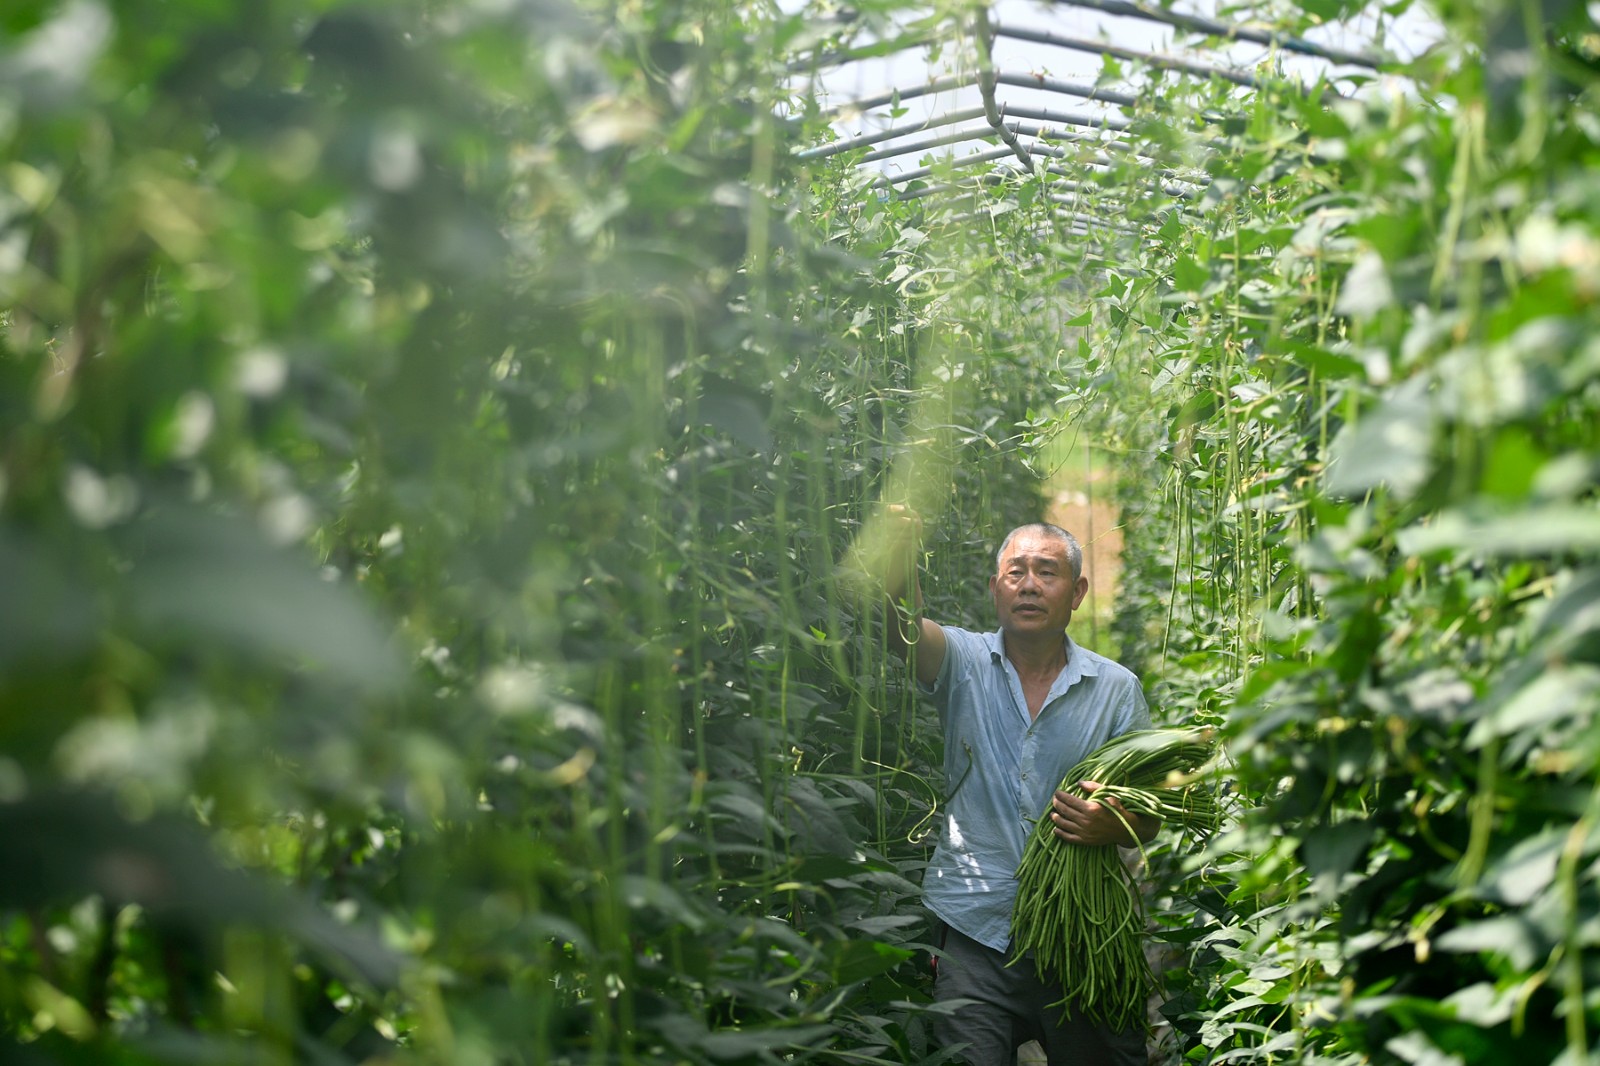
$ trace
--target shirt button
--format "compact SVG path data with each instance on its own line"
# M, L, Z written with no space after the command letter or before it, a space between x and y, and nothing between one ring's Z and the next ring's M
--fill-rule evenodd
M1023 772L1021 775L1021 779L1025 781L1029 776L1027 772Z

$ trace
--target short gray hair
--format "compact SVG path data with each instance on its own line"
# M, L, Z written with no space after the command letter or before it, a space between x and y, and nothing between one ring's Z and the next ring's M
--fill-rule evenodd
M1071 532L1057 525L1042 521L1020 525L1009 532L1002 542L996 554L996 571L998 572L1007 551L1016 536L1020 533L1036 533L1061 542L1065 545L1068 562L1072 569L1074 584L1083 576L1083 557L1080 544Z

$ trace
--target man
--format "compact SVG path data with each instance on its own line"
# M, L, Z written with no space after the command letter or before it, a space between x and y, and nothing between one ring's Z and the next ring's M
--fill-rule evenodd
M1030 958L1008 967L1011 913L1016 892L1014 874L1035 821L1049 803L1054 832L1062 841L1084 846L1130 845L1152 839L1159 821L1127 811L1113 797L1099 803L1054 789L1068 769L1112 737L1151 725L1138 679L1125 668L1074 643L1065 630L1088 590L1079 545L1068 531L1044 522L1020 526L1004 538L989 585L1000 628L980 634L922 618L915 564L917 518L909 512L891 508L893 550L887 592L912 617L891 629L890 646L911 664L919 689L939 710L944 734L946 795L943 830L924 880L924 903L938 920L935 1000L976 1000L935 1020L934 1037L944 1047L967 1043L964 1059L971 1066L1013 1064L1017 1046L1038 1039L1053 1066L1132 1066L1145 1063L1143 1031L1116 1033L1078 1017L1062 1022L1060 983L1041 983ZM910 584L909 605L901 597Z

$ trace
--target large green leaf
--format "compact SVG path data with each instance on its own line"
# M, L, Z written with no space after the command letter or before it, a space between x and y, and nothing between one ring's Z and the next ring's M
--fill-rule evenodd
M28 870L27 876L6 878L0 885L0 902L21 909L74 903L93 894L118 905L137 904L158 924L189 929L210 936L237 925L284 933L353 976L382 985L392 985L399 977L399 960L372 935L340 923L319 906L266 879L221 866L206 836L193 826L166 817L133 823L121 815L109 798L57 791L0 803L0 862L9 870Z
M1426 554L1447 549L1494 557L1536 556L1557 553L1600 551L1600 509L1582 504L1545 504L1512 512L1498 511L1486 512L1479 508L1447 510L1431 517L1427 524L1400 531L1400 548L1409 554Z
M1336 496L1357 496L1382 486L1404 499L1420 487L1431 471L1430 455L1434 428L1434 414L1422 381L1414 381L1386 398L1381 405L1342 429L1331 445L1325 483L1328 492Z
M1579 726L1600 716L1600 667L1587 664L1552 665L1532 679L1526 686L1495 706L1475 723L1467 739L1468 747L1478 748L1494 739L1518 733L1528 733L1532 741L1550 725L1576 719Z
M143 640L153 646L211 648L234 652L268 667L301 669L370 694L393 693L404 683L403 662L377 614L349 584L325 581L308 561L271 544L262 532L244 519L219 515L186 505L159 506L131 527L125 540L129 564L124 586L125 610Z
M1517 968L1526 970L1537 964L1548 950L1550 945L1536 925L1521 915L1508 914L1459 926L1444 933L1435 940L1435 946L1440 950L1453 953L1484 952L1504 954Z
M0 603L0 674L80 657L94 647L104 621L95 597L81 579L74 578L36 540L0 531L0 588L6 591Z

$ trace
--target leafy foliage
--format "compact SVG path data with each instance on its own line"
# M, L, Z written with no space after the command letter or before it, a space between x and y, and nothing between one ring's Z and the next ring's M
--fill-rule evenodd
M1104 405L1129 454L1168 471L1159 506L1133 488L1125 502L1151 521L1130 539L1124 645L1163 649L1144 669L1160 676L1167 704L1226 722L1236 782L1251 809L1189 884L1198 908L1176 908L1174 939L1192 946L1182 995L1169 1006L1197 1061L1586 1061L1592 1046L1594 969L1584 952L1596 894L1591 875L1595 718L1586 612L1594 562L1594 378L1583 352L1595 315L1591 282L1592 89L1557 57L1593 28L1577 10L1555 12L1547 40L1505 33L1517 9L1444 12L1455 35L1414 67L1418 93L1323 108L1310 100L1262 102L1245 128L1194 127L1185 135L1213 149L1213 174L1250 182L1201 221L1172 215L1135 273L1112 266L1095 315L1108 344L1127 351L1118 398ZM1564 74L1507 87L1478 77L1515 57Z
M1596 461L1594 25L1580 5L1441 5L1445 43L1348 100L1262 72L1258 89L1151 74L1118 154L1068 151L1087 180L1011 173L953 198L881 196L852 154L808 164L790 150L828 134L774 57L849 33L814 13L711 5L102 2L33 2L0 13L0 862L0 985L7 1055L35 1061L932 1061L917 879L940 798L938 731L833 575L881 501L912 503L928 518L928 613L975 626L994 535L1036 514L1061 429L1120 459L1127 553L1116 642L1168 720L1222 726L1240 818L1201 862L1153 853L1172 1018L1191 1061L1585 1061L1596 1014ZM1354 7L1318 2L1279 20L1297 35ZM903 5L863 4L856 26L885 27ZM1106 82L1149 74L1110 62Z
M920 253L885 215L833 243L794 230L787 131L772 114L771 35L792 30L781 19L656 6L605 14L558 6L120 4L81 3L8 12L4 294L0 544L0 774L6 879L0 1005L12 1051L43 1061L613 1061L913 1060L924 1054L915 877L934 802L928 729L829 575L914 433L932 433L950 486L1027 512L1028 477L980 426L1010 425L1028 366L972 363L971 329L932 328L923 291L883 298L874 257L910 266ZM946 534L950 572L983 556L987 526ZM926 376L943 367L969 380L969 399L940 406ZM934 398L914 420L896 398L922 390Z

